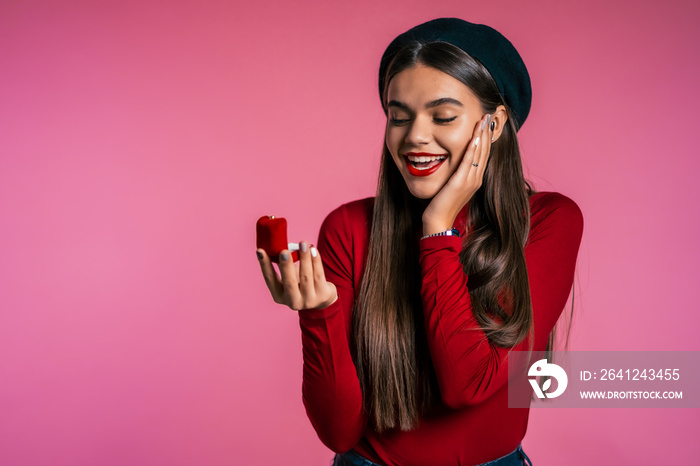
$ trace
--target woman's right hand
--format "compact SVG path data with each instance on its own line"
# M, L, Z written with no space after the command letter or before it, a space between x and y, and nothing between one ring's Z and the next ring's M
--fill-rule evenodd
M275 270L269 257L263 249L256 250L264 279L275 302L287 306L292 310L324 308L336 301L338 297L335 285L326 281L320 254L315 247L309 247L307 242L300 242L298 271L288 250L281 251L278 265L281 275L281 279Z

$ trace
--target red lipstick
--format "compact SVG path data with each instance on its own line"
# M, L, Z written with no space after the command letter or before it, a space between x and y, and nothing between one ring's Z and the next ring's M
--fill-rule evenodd
M448 154L442 154L420 153L409 152L409 153L404 154L404 159L408 170L411 175L421 177L428 176L435 172L442 164L447 158ZM425 168L421 167L420 168L413 165L409 160L408 156L417 157L425 157L444 156L444 159L430 162L425 165Z

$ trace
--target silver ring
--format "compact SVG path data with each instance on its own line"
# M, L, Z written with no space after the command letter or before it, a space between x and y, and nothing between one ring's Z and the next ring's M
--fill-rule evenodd
M472 163L472 166L477 167L478 167L478 164L476 163Z

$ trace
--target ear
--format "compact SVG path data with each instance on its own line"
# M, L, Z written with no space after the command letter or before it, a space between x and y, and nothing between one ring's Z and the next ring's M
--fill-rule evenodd
M508 119L507 113L504 105L499 105L496 110L492 115L492 123L494 123L494 129L492 133L492 141L495 142L499 138Z

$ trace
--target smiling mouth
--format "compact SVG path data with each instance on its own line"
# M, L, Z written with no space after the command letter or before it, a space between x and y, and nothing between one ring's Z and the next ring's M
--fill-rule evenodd
M439 167L447 158L447 154L414 153L410 152L403 155L409 172L414 176L427 176L435 172Z

